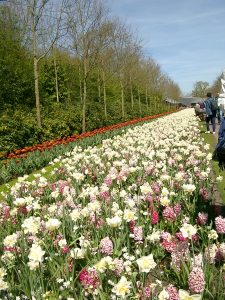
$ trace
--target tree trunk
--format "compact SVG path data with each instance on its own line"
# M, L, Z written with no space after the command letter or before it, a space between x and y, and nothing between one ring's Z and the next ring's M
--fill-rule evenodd
M130 78L130 91L131 101L132 111L134 107L134 101L133 88L131 80L131 76Z
M86 103L87 89L86 78L84 78L83 87L83 96L82 111L82 132L84 133L86 130Z
M87 90L87 66L86 57L84 60L84 72L83 89L83 97L82 101L83 99L82 108L82 131L83 133L86 132L86 106Z
M34 72L35 88L35 92L36 106L36 110L37 124L40 129L41 127L41 117L40 106L40 102L39 85L39 79L38 64L38 60L35 55L33 60L34 66Z
M138 96L139 110L139 111L140 116L142 112L141 107L141 102L140 91L138 87Z
M80 66L79 67L79 83L80 97L80 101L82 104L83 95L82 97L83 92L82 83L81 73Z
M121 107L122 117L124 120L125 115L124 106L124 89L123 85L122 80L120 81L121 87Z
M37 46L36 33L35 16L35 12L33 9L32 14L32 38L33 56L34 75L35 91L36 109L37 126L40 128L41 128L41 119L40 102L39 83L39 75L38 64L40 59L37 58Z
M58 80L58 76L57 67L55 55L53 54L54 67L55 75L55 82L56 96L57 102L59 102L59 95Z
M102 71L103 86L103 90L104 104L104 113L106 120L107 118L107 103L106 88L105 77L105 73L106 72Z
M100 73L98 70L98 93L99 103L101 99L101 84Z
M148 99L147 86L145 92L145 96L147 111L148 109Z

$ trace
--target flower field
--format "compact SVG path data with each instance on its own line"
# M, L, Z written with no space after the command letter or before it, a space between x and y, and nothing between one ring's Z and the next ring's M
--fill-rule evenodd
M17 299L47 300L60 299L70 300L93 299L148 299L171 300L224 299L225 253L225 219L221 216L215 216L210 208L214 182L210 177L210 166L211 154L207 153L208 147L200 137L197 120L191 108L130 129L110 139L103 140L101 146L91 146L84 148L77 146L64 157L56 159L60 166L52 171L51 181L44 178L44 168L32 182L27 181L27 176L20 177L0 207L1 220L0 243L0 298L5 299Z
M40 169L59 156L64 155L65 152L70 151L77 145L87 148L90 145L96 144L100 144L103 139L111 138L121 132L126 130L131 127L135 126L137 124L148 120L152 120L172 113L175 111L169 111L158 114L147 116L142 118L134 119L124 122L104 127L98 128L92 131L80 134L45 142L21 149L16 149L10 153L0 153L0 184L6 183L13 179L24 175Z

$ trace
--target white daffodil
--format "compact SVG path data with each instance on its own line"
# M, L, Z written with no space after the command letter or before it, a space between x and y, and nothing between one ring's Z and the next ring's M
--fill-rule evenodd
M179 290L179 296L180 300L201 300L202 298L202 296L200 294L190 295L189 292L188 292L184 290Z
M112 291L116 296L124 298L130 293L131 286L131 282L128 281L125 276L122 276L120 280L117 284L115 284L112 290Z
M195 235L197 233L197 229L192 225L187 223L184 223L182 227L181 226L180 230L184 238L188 238L191 239L193 235Z
M59 228L61 224L61 223L62 222L57 219L54 218L50 219L45 223L46 227L47 230L52 231L53 231Z
M136 261L138 265L140 273L141 272L148 273L150 270L155 268L156 267L156 263L155 262L152 254L151 254L147 256L144 256L136 260Z

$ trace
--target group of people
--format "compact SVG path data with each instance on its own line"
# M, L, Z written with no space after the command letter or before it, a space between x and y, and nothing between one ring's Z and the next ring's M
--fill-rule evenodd
M218 124L220 124L223 119L224 111L224 107L219 106L218 103L218 95L214 98L213 99L212 94L213 93L209 92L207 93L207 97L203 104L204 104L204 108L206 124L206 133L210 133L210 121L212 125L212 131L211 133L215 134L216 128L216 118L218 118Z
M214 154L214 158L218 159L220 168L223 169L225 168L225 119L224 115L225 111L225 103L224 99L219 101L219 106L218 103L218 98L219 94L214 98L212 97L212 93L208 92L206 100L203 103L203 111L205 115L206 127L206 133L210 133L210 132L214 134L216 133L216 118L218 118L218 124L220 124L220 126L218 134L218 142L215 149ZM210 121L212 125L212 131L210 131Z

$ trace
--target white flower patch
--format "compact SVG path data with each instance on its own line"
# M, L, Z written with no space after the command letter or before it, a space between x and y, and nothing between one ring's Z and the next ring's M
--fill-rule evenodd
M199 196L207 198L204 203L206 207L209 196L208 189L211 185L210 170L210 156L207 149L199 135L198 123L192 110L187 109L174 114L124 130L120 134L105 140L99 145L84 147L76 146L64 156L53 160L59 166L55 167L49 179L43 178L43 172L38 173L32 182L27 182L27 176L20 177L17 183L10 189L8 204L0 204L2 231L2 253L0 263L0 290L7 289L7 293L13 293L13 299L20 295L20 299L43 298L72 299L77 292L77 298L104 299L151 299L169 299L171 290L175 288L180 297L193 299L199 295L180 290L180 286L167 288L164 284L176 284L173 278L169 283L169 268L166 280L162 271L165 263L172 266L179 265L181 259L190 259L195 265L202 252L203 258L199 267L205 264L205 258L213 265L217 261L218 251L224 256L225 244L221 241L222 237L208 224L200 224L201 220L195 219L198 214L193 208L195 200L203 201ZM41 276L46 276L43 281L43 287L37 281L37 286L24 297L20 291L27 291L26 281L23 277L29 270L35 280L42 280ZM148 272L163 274L159 281L152 278L148 286L143 285L149 281L144 279ZM16 296L14 288L9 285L17 278L21 278L20 289ZM197 251L197 247L202 241L207 240L207 247ZM196 243L194 257L190 248L191 243ZM74 293L74 282L77 286ZM51 286L54 278L55 286ZM143 294L152 292L150 296ZM221 176L216 181L222 181ZM206 211L201 211L203 217ZM178 248L181 253L175 253ZM161 260L166 254L166 260ZM10 282L11 273L13 277Z

